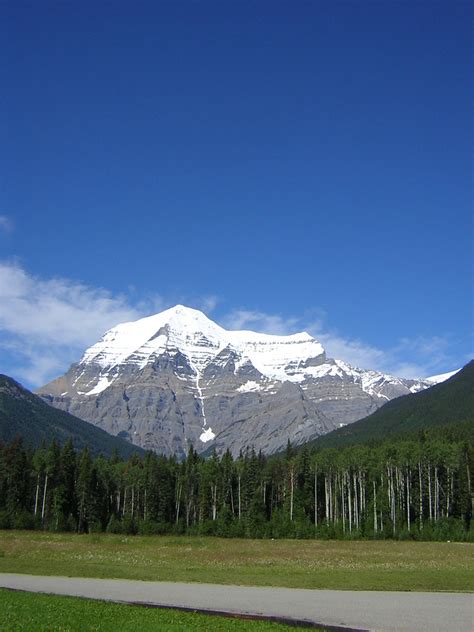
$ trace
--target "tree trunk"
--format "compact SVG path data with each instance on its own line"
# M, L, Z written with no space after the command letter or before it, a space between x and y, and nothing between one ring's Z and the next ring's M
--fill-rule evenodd
M376 488L376 484L374 479L373 484L373 493L374 503L373 507L374 527L374 532L376 535L377 531L377 507Z
M217 484L211 485L212 507L212 520L215 521L217 517L217 485L215 485Z
M347 476L347 480L346 480L348 492L348 511L349 529L349 533L353 532L352 531L352 498L351 481L348 473Z
M293 513L294 493L294 468L295 467L291 466L290 471L290 521L293 521Z
M39 497L39 490L40 484L39 486L40 476L38 472L37 479L36 490L35 499L34 514L36 517L37 513Z
M407 469L406 484L406 491L407 497L406 502L407 524L407 528L409 532L411 528L410 515L410 468Z
M431 465L427 465L428 475L428 485L429 507L429 517L431 523L433 519L433 514L432 495L432 491L431 470Z
M325 515L326 523L328 526L329 522L329 509L328 488L328 483L327 476L326 474L324 479L325 489Z
M177 482L175 501L175 520L176 524L178 524L180 511L181 497L182 490L182 486L180 482Z
M450 477L451 479L450 471L451 473L450 468L447 468L447 472L446 491L446 516L447 518L449 514L450 500Z
M334 517L333 498L332 481L332 477L330 474L329 481L329 509L330 519L333 523L334 521Z
M45 477L45 481L43 493L42 510L41 516L42 522L44 521L45 511L46 499L48 483L48 476L46 473Z
M354 516L355 526L357 530L359 527L359 504L357 490L357 478L355 472L352 479L354 495Z
M423 528L423 490L422 475L422 471L421 462L418 463L419 486L419 524L420 532Z
M345 513L346 515L345 506L345 474L344 472L341 478L341 483L340 487L341 491L341 495L342 515L342 521L343 533L345 533Z
M241 476L239 472L238 479L238 516L239 522L241 519Z
M474 495L472 494L471 481L471 475L470 471L469 462L467 462L466 465L467 485L468 491L468 495L470 499L471 513L471 517L474 516ZM467 512L467 508L466 506L466 510Z
M317 481L317 468L315 468L314 479L314 522L316 528L318 525L318 508Z

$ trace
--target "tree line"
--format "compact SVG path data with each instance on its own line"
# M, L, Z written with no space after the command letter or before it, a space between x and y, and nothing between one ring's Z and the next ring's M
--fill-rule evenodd
M472 539L471 523L474 503L472 491L473 449L467 441L449 442L421 437L417 440L397 441L376 446L357 445L340 450L329 448L315 451L305 446L297 451L289 444L284 454L271 457L249 450L235 458L229 453L203 458L191 447L186 459L180 461L148 452L143 458L135 455L124 461L117 453L108 458L102 456L92 457L88 448L76 453L70 440L62 448L55 442L35 450L25 447L20 439L0 446L0 528L31 528L58 531L157 534L166 533L219 535L225 537L367 538Z

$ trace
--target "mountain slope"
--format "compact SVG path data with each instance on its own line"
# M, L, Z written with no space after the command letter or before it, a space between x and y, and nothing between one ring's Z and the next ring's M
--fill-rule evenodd
M112 436L90 424L67 413L50 407L39 397L33 394L11 378L0 374L0 440L7 443L20 436L24 439L25 443L34 447L39 447L44 440L48 445L54 438L61 444L65 443L67 439L71 438L76 449L81 449L88 445L92 453L102 453L110 456L115 448L123 457L127 457L138 450L122 439Z
M429 387L429 382L409 380L355 368L341 361L328 358L322 345L306 332L285 336L276 336L246 331L226 331L199 311L179 305L158 314L112 328L73 365L66 374L41 388L38 393L54 406L95 424L113 434L119 434L137 445L170 454L185 455L191 443L200 452L212 447L221 452L228 448L235 454L249 446L271 453L283 448L289 439L297 445L369 414L394 397Z
M376 442L405 433L415 433L420 430L460 424L471 433L474 428L474 360L447 380L432 387L425 391L400 397L389 402L369 416L343 428L338 429L312 442L315 447L343 447L354 444Z

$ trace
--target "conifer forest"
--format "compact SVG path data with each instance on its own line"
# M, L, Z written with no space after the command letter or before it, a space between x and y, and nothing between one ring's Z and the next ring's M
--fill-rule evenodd
M25 447L20 439L0 446L0 528L35 529L84 533L97 532L155 534L205 534L225 537L290 538L372 538L472 540L472 469L474 453L469 443L421 437L417 440L393 441L376 446L356 445L339 450L328 448L319 451L306 446L297 451L289 444L284 454L268 457L250 450L236 458L228 452L220 457L216 453L205 459L190 448L187 458L181 462L149 452L143 458L135 455L124 461L116 454L109 458L91 456L88 448L76 453L70 441L61 447L56 443L35 450Z

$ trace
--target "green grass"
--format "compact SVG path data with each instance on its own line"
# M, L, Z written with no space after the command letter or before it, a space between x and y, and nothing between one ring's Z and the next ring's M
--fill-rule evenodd
M258 540L195 537L54 534L45 532L0 531L0 572L93 577L126 578L141 580L202 582L228 584L359 590L472 591L474 586L473 543L374 541Z
M1 631L67 632L100 631L143 632L161 630L187 630L251 632L288 632L296 628L271 622L219 617L168 609L149 608L77 598L0 590Z

